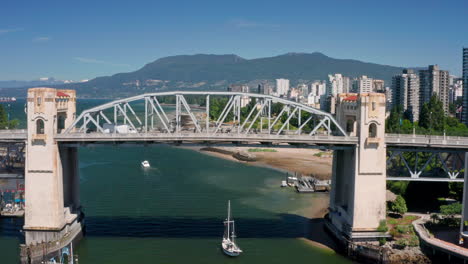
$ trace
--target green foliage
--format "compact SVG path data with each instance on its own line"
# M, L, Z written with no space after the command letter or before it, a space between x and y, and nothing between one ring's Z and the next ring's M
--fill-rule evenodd
M17 127L19 123L19 121L15 119L16 120L8 120L8 114L3 105L0 104L0 129L12 129Z
M247 150L249 151L247 152L277 152L277 150L275 149L271 149L267 148L263 149L259 148L252 148Z
M441 131L444 129L445 119L444 113L443 106L442 102L438 99L436 95L433 95L430 99L430 101L424 104L421 110L419 121L419 126L423 127L430 130Z
M403 249L408 245L408 241L405 239L400 239L395 242L395 243L399 248Z
M402 107L398 105L394 107L386 121L386 133L392 133L409 134L413 133L420 134L426 134L443 135L444 131L447 136L468 136L468 128L457 119L449 116L445 116L442 102L433 94L429 102L425 103L422 107L418 122L411 123L409 116L402 111Z
M397 225L395 228L397 232L401 234L405 234L410 232L410 226L408 225Z
M405 199L400 195L398 195L395 201L392 202L390 206L391 211L399 214L402 215L406 213L408 211Z
M387 189L388 189L392 192L398 195L404 196L406 192L407 186L408 188L409 181L387 181Z
M394 225L398 224L398 220L394 218L389 218L387 221L388 224L390 225Z
M377 229L378 232L387 232L388 230L388 228L386 220L381 220L379 223L379 225Z
M458 202L447 205L441 205L440 208L440 212L441 214L450 218L452 218L457 214L461 214L462 210L462 204L461 204Z
M460 201L462 200L463 192L463 182L450 182L448 183L449 191L449 196L452 198L458 200L456 201Z
M387 241L386 238L379 238L378 241L380 246L381 246L385 245Z
M389 133L399 133L401 127L401 123L403 119L403 115L402 106L400 105L395 105L397 106L393 107L391 111L389 116L386 121L386 132Z
M408 240L408 246L412 247L416 247L419 246L419 239L417 235L413 234Z

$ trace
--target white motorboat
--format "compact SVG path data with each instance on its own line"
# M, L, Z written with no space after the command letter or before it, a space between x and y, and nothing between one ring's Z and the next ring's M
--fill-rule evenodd
M231 218L230 203L230 199L228 202L228 216L226 220L224 221L225 229L223 237L222 244L223 252L227 255L233 257L239 256L243 251L239 248L235 242L235 227L234 222Z
M287 181L283 180L281 183L281 187L287 187L288 185L287 186Z
M142 162L141 161L141 166L144 168L150 168L150 163L146 160Z

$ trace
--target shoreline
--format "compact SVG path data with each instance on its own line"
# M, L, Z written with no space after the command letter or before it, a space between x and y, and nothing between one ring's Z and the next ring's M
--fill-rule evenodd
M273 152L247 152L251 147L210 147L210 150L199 146L180 146L181 148L190 149L206 155L245 164L274 170L279 172L286 173L293 175L295 174L310 175L321 180L331 180L332 161L332 157L318 157L314 155L323 151L312 149L284 148L270 148L276 150ZM239 152L246 152L255 155L255 161L244 161L233 157L233 154Z
M288 148L285 152L284 149L274 149L278 152L255 152L254 155L263 156L255 161L241 161L231 155L239 151L247 151L250 147L224 147L222 148L216 147L209 150L203 150L204 147L184 146L179 147L189 149L213 157L263 168L270 169L283 173L287 173L293 175L298 171L294 169L294 166L300 165L301 162L291 163L280 163L286 159L297 161L297 157L292 156L291 154L299 155L303 154L310 157L305 162L310 162L305 169L301 168L303 172L312 171L317 167L316 161L321 160L319 167L329 163L329 176L323 173L321 178L331 179L331 158L314 157L313 154L321 152L317 150L307 149ZM324 216L328 213L329 193L321 193L313 200L316 202L301 210L303 215L309 219L308 234L303 237L296 238L307 245L329 253L336 253L337 245L333 240L326 232L324 228ZM266 163L265 160L265 156L267 156ZM217 152L217 150L222 152Z

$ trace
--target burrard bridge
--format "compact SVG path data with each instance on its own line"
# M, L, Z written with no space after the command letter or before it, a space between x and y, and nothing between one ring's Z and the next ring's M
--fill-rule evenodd
M383 94L342 94L338 96L335 115L295 102L267 95L229 92L178 92L150 93L114 101L76 113L76 95L74 90L58 90L50 88L34 88L28 90L27 103L27 130L0 131L0 142L16 153L3 155L1 165L6 167L12 159L24 158L24 169L26 194L25 231L26 243L22 251L23 256L29 255L33 260L42 257L45 243L50 253L80 236L82 222L79 193L78 146L113 144L176 144L220 145L228 144L330 149L334 151L330 203L329 225L337 235L352 239L375 239L383 235L376 231L380 221L386 217L386 180L453 181L463 181L464 154L468 146L468 138L437 136L393 135L385 134L385 98Z

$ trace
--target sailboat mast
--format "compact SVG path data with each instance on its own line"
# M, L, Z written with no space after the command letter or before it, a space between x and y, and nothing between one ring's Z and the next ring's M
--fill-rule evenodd
M228 217L227 221L228 231L227 229L228 238L230 238L230 199L228 202Z
M233 224L232 222L233 226L233 228L231 229L233 229L231 237L232 237L232 241L234 244L235 234L235 225L233 220Z

